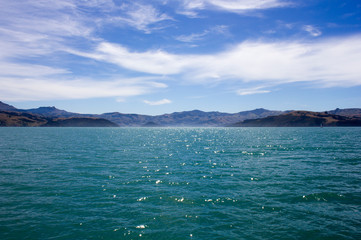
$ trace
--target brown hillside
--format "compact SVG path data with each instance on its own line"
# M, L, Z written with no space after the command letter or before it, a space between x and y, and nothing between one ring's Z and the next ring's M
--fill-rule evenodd
M301 111L295 111L277 116L272 116L264 118L251 120L247 120L238 123L232 126L241 127L307 127L330 126L361 126L361 119L357 118L353 118L342 116L319 112Z

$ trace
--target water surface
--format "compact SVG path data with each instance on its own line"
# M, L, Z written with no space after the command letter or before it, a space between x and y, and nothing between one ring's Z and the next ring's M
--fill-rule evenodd
M361 128L0 128L0 239L361 239Z

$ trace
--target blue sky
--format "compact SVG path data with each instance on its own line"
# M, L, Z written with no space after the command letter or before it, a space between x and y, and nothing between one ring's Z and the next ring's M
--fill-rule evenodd
M125 113L158 114L197 109L205 111L237 112L261 107L276 110L302 109L321 111L342 108L361 107L361 2L357 0L197 0L68 0L57 1L43 0L32 1L28 0L0 0L0 100L20 108L32 108L40 106L53 106L70 111L85 113L100 113L117 111Z

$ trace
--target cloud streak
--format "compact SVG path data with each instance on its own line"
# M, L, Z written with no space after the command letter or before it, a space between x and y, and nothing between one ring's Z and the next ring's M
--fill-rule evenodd
M152 101L144 100L143 102L147 104L152 106L156 106L161 105L168 104L172 103L172 101L168 99L161 99L163 100L156 101Z
M72 99L77 99L100 98L109 97L124 98L142 95L153 91L160 88L166 88L168 85L154 81L150 78L123 79L119 79L104 81L95 81L87 79L67 80L58 80L46 78L0 78L0 94L3 100L8 101L24 101L47 100Z
M70 49L86 48L102 40L96 36L96 32L104 23L108 23L111 16L122 15L122 24L148 33L154 28L158 22L169 19L168 15L159 13L156 9L149 5L141 5L136 3L125 6L116 6L112 0L75 0L51 1L44 0L40 1L27 1L23 0L13 1L0 0L0 19L1 23L0 30L0 95L3 100L10 101L20 101L66 99L78 99L106 97L115 97L119 99L146 94L168 86L151 77L136 78L132 77L103 76L100 81L97 76L88 78L83 76L74 74L72 66L66 67L61 67L69 62L69 53ZM101 14L93 15L94 11Z
M131 4L124 4L122 8L123 10L119 16L115 16L111 17L107 20L112 23L120 25L128 25L133 27L148 34L155 30L163 28L157 24L166 20L172 20L172 18L164 13L160 13L154 6L147 4L133 3Z
M228 27L224 25L217 25L217 26L207 29L200 33L193 33L189 35L181 35L176 37L175 39L182 42L191 43L196 41L200 41L204 39L208 36L213 34L220 35L220 34L227 35L229 34Z
M242 13L249 11L259 10L264 9L284 7L291 5L290 1L276 0L180 0L183 10L179 12L192 17L197 16L196 10L218 10L231 12Z
M271 92L270 90L266 90L262 89L265 87L253 87L255 88L241 89L237 90L237 94L243 96L247 95L262 94Z
M322 33L317 27L310 25L304 25L302 29L307 32L312 36L314 37L318 37L322 35Z
M145 1L135 2L128 2L120 6L111 0L99 0L27 1L23 0L13 1L0 0L1 5L0 12L0 46L0 94L3 100L33 100L105 97L115 97L119 99L145 94L167 86L165 81L172 81L178 84L188 84L214 86L218 84L237 86L234 91L240 95L245 95L270 92L266 89L252 86L265 86L269 87L296 82L306 82L315 87L344 87L361 85L361 70L359 66L361 55L361 35L339 37L330 39L315 38L309 42L301 40L249 40L235 44L220 52L204 54L177 54L161 48L141 51L103 39L97 35L104 25L108 24L122 28L126 26L138 30L138 34L149 34L158 29L164 27L163 22L170 21L176 24L176 19ZM290 6L290 1L272 0L177 0L189 14L204 10L212 10L241 13L245 11L249 11ZM195 33L178 36L176 40L189 43L204 40L211 35L227 34L228 28L222 24ZM104 73L91 75L85 69L88 62L99 68L106 67L133 77L108 75ZM322 32L313 25L304 25L302 29L313 37L321 36ZM79 70L71 64L75 62L84 69ZM148 101L147 104L160 103ZM241 88L245 85L252 87ZM166 103L163 98L162 105Z
M100 44L93 53L77 53L83 56L115 64L123 68L144 73L158 75L170 75L179 76L185 81L196 83L210 83L228 81L251 82L267 82L275 85L294 82L308 82L322 86L352 86L361 85L361 70L358 65L361 58L361 35L336 38L311 42L289 41L276 42L256 41L245 41L225 51L213 54L200 55L186 55L174 54L160 50L141 52L133 52L121 45L104 42Z

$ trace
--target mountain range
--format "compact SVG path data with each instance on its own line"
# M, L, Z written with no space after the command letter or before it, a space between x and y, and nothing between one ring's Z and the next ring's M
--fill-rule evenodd
M278 115L282 113L281 111L272 111L264 109L257 109L252 111L246 111L232 114L228 113L216 112L205 112L198 110L179 112L175 112L170 114L166 114L155 116L144 115L134 114L124 114L116 112L112 113L105 113L97 116L104 118L113 122L121 126L191 126L203 126L212 127L225 126L247 119L253 119L265 117L274 115Z
M306 114L296 114L301 111L276 111L264 109L263 108L235 113L211 112L206 112L198 110L179 112L154 116L138 114L126 114L117 112L98 114L84 114L74 113L52 107L41 107L33 109L18 109L10 105L0 101L0 126L73 126L77 127L82 126L112 127L116 126L127 127L136 127L143 126L147 127L170 126L200 126L209 127L232 126L232 127L243 126L318 126L323 123L326 126L361 126L357 121L361 121L361 109L356 108L352 109L337 109L321 113L317 113L304 111ZM331 124L327 119L334 119ZM326 119L320 120L320 115Z

